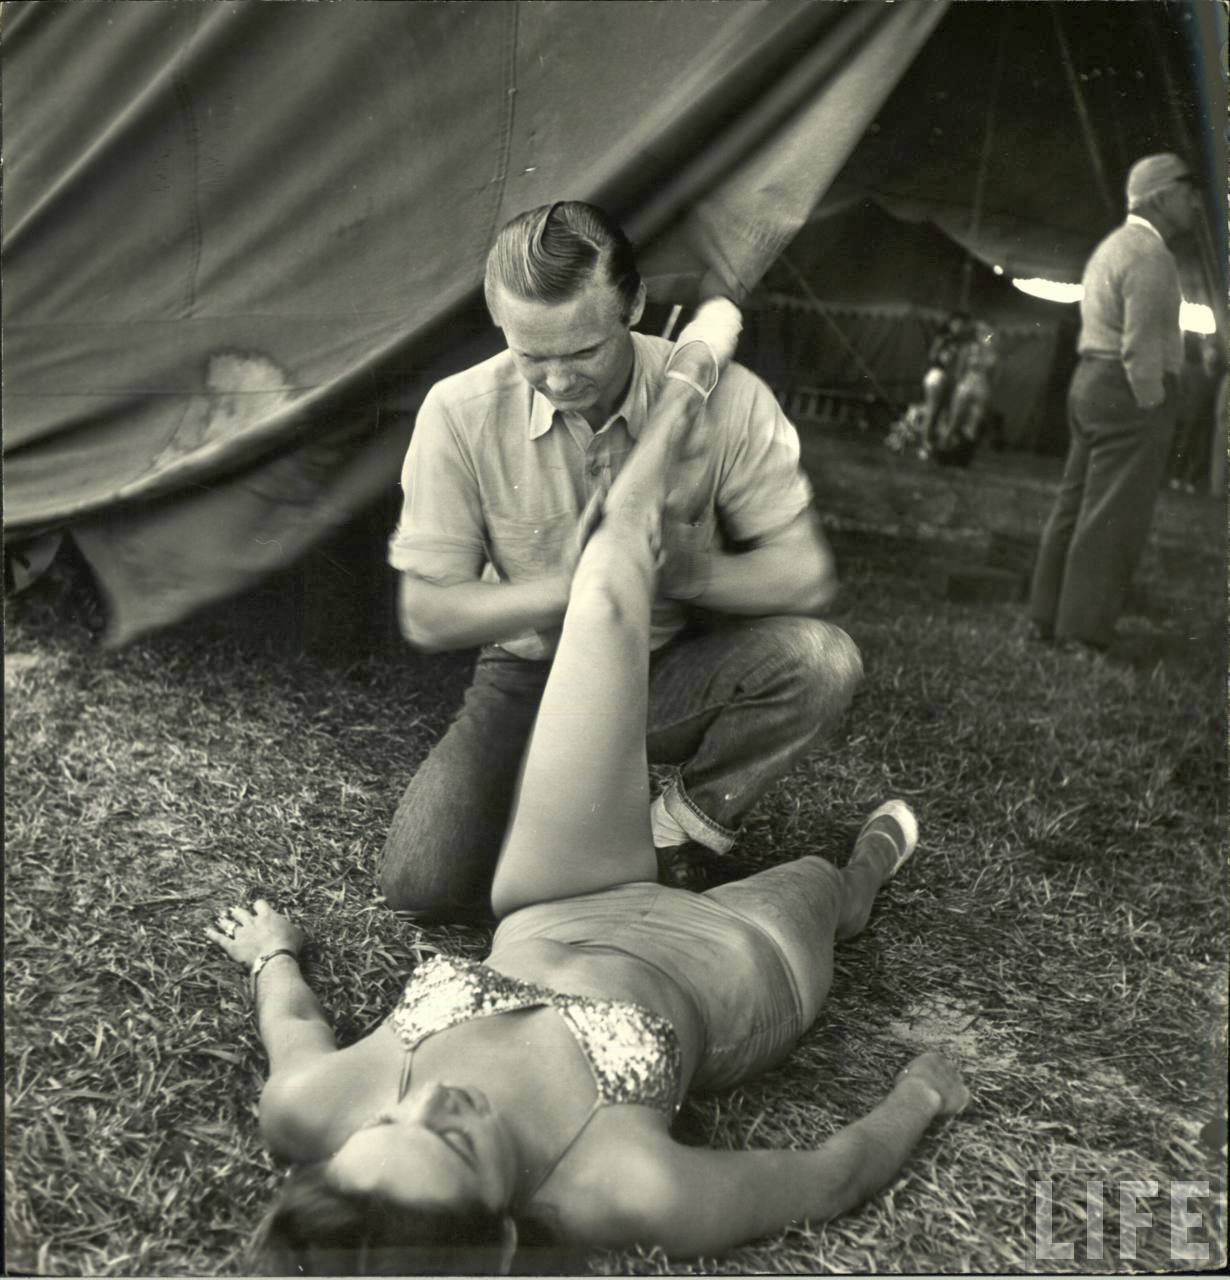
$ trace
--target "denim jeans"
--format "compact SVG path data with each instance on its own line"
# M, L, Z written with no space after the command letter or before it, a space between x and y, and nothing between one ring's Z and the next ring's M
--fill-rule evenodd
M1061 482L1042 537L1031 586L1029 616L1036 625L1059 640L1072 639L1100 647L1109 645L1134 570L1144 549L1157 494L1163 481L1177 414L1177 379L1167 376L1164 403L1146 411L1137 406L1121 364L1116 361L1085 358L1078 365L1069 393L1070 446Z
M685 632L651 655L647 747L649 762L681 766L663 797L668 812L694 841L720 853L730 849L738 825L757 800L842 718L862 678L861 658L851 638L833 624L807 617L729 619ZM520 764L551 664L518 659L493 646L482 651L459 714L408 785L395 814L380 864L381 887L391 906L442 919L484 909L497 856L510 818Z

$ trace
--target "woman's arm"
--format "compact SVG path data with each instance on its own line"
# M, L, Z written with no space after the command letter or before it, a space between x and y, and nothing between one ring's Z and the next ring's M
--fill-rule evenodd
M238 906L219 917L218 927L204 931L231 959L249 969L249 982L256 1009L258 1030L270 1062L270 1079L319 1056L336 1051L336 1042L324 1013L299 971L298 956L306 939L303 929L259 899L250 910Z
M816 1150L721 1152L671 1143L665 1151L652 1153L637 1179L636 1199L619 1226L640 1244L659 1246L676 1257L718 1253L805 1220L818 1224L855 1207L891 1182L933 1118L957 1113L970 1098L957 1070L938 1054L928 1053L916 1059L899 1077L891 1092L871 1113L838 1132Z

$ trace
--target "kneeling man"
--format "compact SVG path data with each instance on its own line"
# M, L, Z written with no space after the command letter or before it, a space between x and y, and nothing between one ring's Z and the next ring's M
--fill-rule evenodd
M633 449L672 348L667 340L634 332L646 299L633 250L622 230L601 210L582 202L559 202L518 215L501 230L488 256L484 294L508 350L433 386L422 405L402 473L404 504L388 557L400 574L399 619L405 639L425 652L481 647L471 685L455 721L412 778L398 807L383 855L380 884L390 905L432 918L461 918L483 907L511 808L519 768L562 623L583 513L605 491ZM650 761L679 768L648 814L665 877L686 884L696 845L724 855L749 809L844 713L862 677L860 653L844 631L818 617L837 593L834 562L811 507L811 489L800 469L798 436L766 385L739 364L728 367L692 432L685 493L664 531L664 561L654 613L647 746Z

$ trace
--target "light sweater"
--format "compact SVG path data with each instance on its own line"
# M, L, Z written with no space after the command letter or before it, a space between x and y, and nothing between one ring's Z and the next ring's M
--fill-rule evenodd
M1133 214L1098 245L1085 267L1078 352L1085 354L1117 357L1121 360L1138 405L1153 406L1164 398L1164 374L1181 372L1183 360L1182 334L1179 324L1181 293L1176 261L1160 235L1145 219Z

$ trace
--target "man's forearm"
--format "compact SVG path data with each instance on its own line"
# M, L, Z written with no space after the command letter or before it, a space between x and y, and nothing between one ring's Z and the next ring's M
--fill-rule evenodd
M810 565L801 572L798 567L769 552L755 549L738 554L715 553L709 556L705 586L692 603L715 612L759 616L779 614L812 616L828 605L836 595L837 585L835 576L818 574Z
M1180 296L1172 265L1152 262L1141 265L1125 279L1122 286L1124 306L1121 345L1121 358L1136 404L1142 408L1155 407L1164 400L1165 353L1177 337Z
M411 644L430 652L461 649L507 640L531 630L560 625L567 604L568 578L562 574L522 583L494 583L470 581L449 585L438 585L403 576L399 600L399 620L402 633Z
M737 553L707 552L697 567L701 589L696 596L681 595L687 602L712 611L736 615L767 616L776 614L814 616L828 606L837 595L838 585L835 568L827 552L816 553L809 548L796 552L776 546L766 546Z
M659 587L661 595L716 612L749 616L817 616L835 600L839 588L834 556L813 512L808 509L770 537L746 550L729 553L711 547L691 553L678 528L668 530L666 563Z

